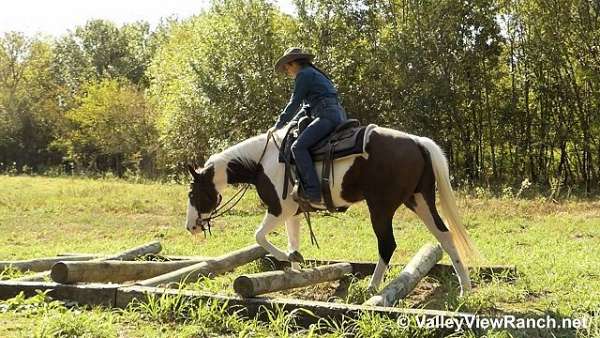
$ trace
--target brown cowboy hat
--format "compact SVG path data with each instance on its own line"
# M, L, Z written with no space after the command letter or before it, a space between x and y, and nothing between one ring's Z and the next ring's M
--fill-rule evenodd
M276 71L283 72L283 65L284 65L295 60L302 59L308 59L310 62L316 56L312 54L297 47L289 47L284 53L276 62L274 67Z

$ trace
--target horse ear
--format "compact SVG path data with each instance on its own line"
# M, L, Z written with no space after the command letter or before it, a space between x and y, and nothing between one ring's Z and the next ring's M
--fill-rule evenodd
M193 166L189 164L187 164L187 167L189 172L193 178L197 177L198 175L198 174L195 170Z

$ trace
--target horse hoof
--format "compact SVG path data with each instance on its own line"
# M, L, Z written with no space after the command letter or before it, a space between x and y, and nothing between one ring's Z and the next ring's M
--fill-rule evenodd
M288 255L288 261L292 262L303 263L304 263L304 259L302 255L297 251L294 251Z
M373 286L368 286L365 292L368 298L369 298L377 294L377 288Z

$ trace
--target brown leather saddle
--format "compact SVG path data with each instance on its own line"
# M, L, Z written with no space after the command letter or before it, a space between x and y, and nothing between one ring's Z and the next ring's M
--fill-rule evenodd
M331 212L342 212L347 210L347 207L336 207L333 202L331 194L330 177L334 177L333 173L333 161L337 159L356 154L360 154L364 153L364 138L365 132L368 126L361 126L359 121L355 119L349 119L341 124L330 134L309 149L314 163L323 161L323 168L321 178L321 190L327 210ZM280 147L279 162L285 163L285 170L283 191L282 198L287 198L289 182L293 183L300 177L296 171L295 166L295 162L291 152L291 146L300 134L312 121L310 117L304 117L296 124L291 126L283 139Z

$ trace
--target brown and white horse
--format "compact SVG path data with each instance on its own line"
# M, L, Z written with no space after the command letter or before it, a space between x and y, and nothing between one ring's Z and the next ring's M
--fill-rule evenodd
M440 147L430 139L376 126L367 136L366 155L336 160L331 192L334 203L337 207L346 206L365 200L368 206L372 226L378 242L379 261L369 283L369 288L375 291L379 287L396 246L392 225L392 220L397 208L404 204L419 216L450 257L461 286L461 295L472 287L466 264L477 257L477 252L460 220L449 178L448 163ZM259 196L268 208L256 234L256 241L276 258L283 261L292 260L290 254L298 252L300 220L298 213L299 206L291 197L281 198L284 178L284 165L278 161L278 146L287 128L283 128L273 134L273 138L263 134L253 137L210 157L202 168L190 169L193 179L189 196L186 227L192 233L200 232L209 221L212 213L221 201L221 194L228 184L247 183L255 185ZM287 228L289 253L284 252L269 242L265 236L284 222ZM440 204L445 217L443 222L436 208L435 196L436 184L440 194ZM316 166L319 177L323 164L317 161ZM293 261L293 267L298 268L299 264Z

